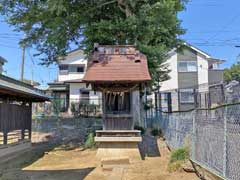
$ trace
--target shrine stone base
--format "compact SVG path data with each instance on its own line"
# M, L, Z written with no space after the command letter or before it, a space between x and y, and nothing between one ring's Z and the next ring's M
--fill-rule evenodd
M95 142L99 143L99 146L97 152L97 158L104 160L109 159L109 161L113 160L113 159L117 161L117 159L129 159L129 163L136 161L142 160L138 145L142 140L142 138L140 135L139 131L132 130L134 131L98 131L96 132L97 136L95 138ZM125 135L130 135L128 134L136 134L133 136L127 136Z

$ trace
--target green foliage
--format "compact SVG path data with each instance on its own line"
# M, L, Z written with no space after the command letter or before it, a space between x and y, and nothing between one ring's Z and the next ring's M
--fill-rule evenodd
M151 130L151 134L154 136L163 137L163 134L161 129L160 129L155 128Z
M172 152L171 155L170 159L170 163L173 163L177 161L186 161L189 157L189 152L187 148L182 148L178 149Z
M145 129L143 127L136 125L134 127L135 130L140 130L142 135L145 134Z
M37 49L42 60L42 64L50 64L57 60L57 57L64 55L74 43L76 47L84 49L86 53L90 53L93 49L93 45L96 41L101 44L135 44L141 52L147 55L149 68L154 81L168 79L167 73L169 72L166 66L162 65L166 57L166 52L182 43L177 37L185 32L180 26L181 22L178 18L178 13L183 10L187 0L153 0L149 1L143 0L116 0L112 1L102 0L93 0L89 1L85 0L79 1L54 0L42 1L34 0L30 1L22 0L1 0L0 12L9 24L14 26L17 31L22 31L26 36L21 42Z
M86 141L84 145L85 148L94 148L96 144L95 145L94 137L94 133L89 133L87 137Z
M168 171L170 172L174 172L179 170L183 167L181 166L185 163L182 161L178 161L168 164Z
M61 100L59 99L54 99L51 101L53 105L53 109L54 113L58 118L61 110Z
M231 80L235 80L240 81L240 62L239 62L235 64L231 66L231 67L224 70L224 80L228 82L233 81Z
M181 169L183 164L189 159L189 150L186 146L185 148L181 148L176 150L171 153L170 162L169 160L168 169L170 172L176 171Z
M77 117L78 116L78 112L77 108L78 104L73 102L71 102L71 111L74 117Z
M153 109L153 105L151 101L149 102L144 103L144 110L146 111L151 109L152 107Z

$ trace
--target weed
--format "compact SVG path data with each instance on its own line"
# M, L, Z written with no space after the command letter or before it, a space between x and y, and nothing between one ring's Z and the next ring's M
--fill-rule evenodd
M96 144L95 145L94 137L94 133L89 133L85 142L85 143L84 147L87 148L94 148Z
M186 146L185 148L181 148L176 150L171 153L170 162L169 160L168 169L170 172L176 171L180 169L181 169L183 163L184 164L189 158L189 150Z

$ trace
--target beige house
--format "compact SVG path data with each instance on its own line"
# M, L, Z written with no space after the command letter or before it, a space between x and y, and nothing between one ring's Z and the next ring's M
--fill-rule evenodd
M197 91L201 95L201 94L205 97L198 97L201 99L201 103L207 103L206 97L206 93L209 91L209 87L215 84L223 83L223 70L219 70L219 65L224 61L213 57L199 49L190 45L185 43L185 46L180 50L175 49L168 53L168 59L166 63L171 71L169 74L170 78L169 80L160 83L160 88L162 103L161 101L162 108L166 107L166 103L171 103L173 111L186 110L194 108L195 102L194 91ZM170 92L171 93L170 102L168 101Z

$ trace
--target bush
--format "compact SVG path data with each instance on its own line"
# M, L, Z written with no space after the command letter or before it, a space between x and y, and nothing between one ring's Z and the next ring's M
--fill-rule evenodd
M134 127L135 130L140 130L142 135L145 134L145 129L143 127L136 125Z
M155 128L151 130L151 134L154 136L164 137L163 136L163 134L161 129L159 129Z
M71 102L71 111L74 117L77 117L78 116L77 103Z
M94 133L89 133L85 142L85 143L84 147L87 148L94 148L96 144L95 145L94 137Z
M184 161L188 159L189 157L189 150L188 152L187 148L181 148L179 149L178 149L174 151L171 153L170 162L171 163L178 161Z
M61 109L61 104L60 99L52 99L52 101L51 101L53 105L53 111L56 116L59 117L59 116Z
M171 172L179 171L182 167L182 164L185 162L181 161L177 161L173 163L170 163L168 166L168 171Z
M182 164L184 164L189 158L189 152L188 148L181 148L176 150L171 153L170 161L168 165L168 170L171 172L179 170L182 168Z

